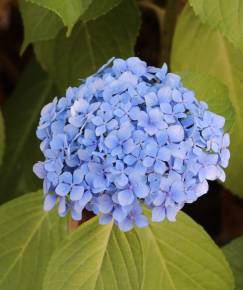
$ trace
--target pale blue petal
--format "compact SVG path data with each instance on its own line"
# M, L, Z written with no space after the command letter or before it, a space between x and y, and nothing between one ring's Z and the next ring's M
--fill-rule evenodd
M79 184L83 181L84 177L84 173L82 169L80 168L81 169L76 169L73 174L73 183L77 185Z
M100 216L99 220L99 224L104 225L105 225L111 222L112 218L112 215L107 214L103 214L105 215Z
M134 196L131 190L124 190L119 192L118 193L118 200L120 205L124 206L132 204L134 200Z
M165 209L161 207L154 207L152 210L152 221L155 222L162 222L165 218Z
M77 186L73 186L70 194L70 198L72 201L76 201L81 199L83 195L84 191L84 187L83 186L79 186L75 185Z
M154 163L155 159L152 157L148 157L150 156L146 157L145 157L143 161L143 165L148 168L152 166Z
M105 214L106 214L110 213L113 207L113 203L112 200L109 195L104 194L98 198L98 203L99 211Z
M131 219L127 218L125 218L122 222L118 223L118 225L121 231L126 232L130 231L130 229L131 231L133 227L133 223Z
M56 193L61 196L65 196L70 192L71 188L70 184L62 183L58 184L58 185L55 190Z
M148 218L144 215L136 215L135 218L135 222L137 226L137 227L141 228L149 226L148 225Z
M182 126L178 125L174 125L170 126L167 130L167 133L169 138L171 142L176 142L174 143L181 142L184 138L184 131Z
M56 203L57 197L55 194L50 195L49 193L48 195L46 195L44 202L44 211L48 211L52 210Z

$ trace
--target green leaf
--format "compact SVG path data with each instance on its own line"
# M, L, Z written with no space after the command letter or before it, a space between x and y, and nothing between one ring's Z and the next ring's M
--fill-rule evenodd
M32 169L34 163L42 159L38 141L35 133L38 123L42 107L56 96L52 83L36 63L32 63L23 74L14 93L5 104L3 112L5 118L6 140L5 152L2 166L0 172L0 203L24 193L36 190L41 187L41 181L33 174Z
M188 0L194 9L195 13L199 16L201 21L209 25L214 28L218 28L224 35L230 41L238 48L243 52L243 20L242 22L243 8L242 1L238 0L231 0L230 2L227 0L213 0L215 1L209 0Z
M21 50L22 54L29 44L40 41L47 40L54 38L61 29L62 29L63 25L59 17L54 13L49 10L35 4L22 0L20 3L20 9L23 21L24 27L24 41Z
M206 25L202 24L194 14L192 9L188 5L182 13L178 20L173 45L171 64L174 71L181 71L186 70L209 74L217 78L229 87L229 96L236 113L235 117L236 121L231 134L231 147L230 145L231 155L230 165L227 171L227 175L226 184L233 192L243 196L243 180L241 175L241 171L243 162L243 154L239 153L243 151L243 100L242 96L243 66L243 56L240 51L234 48L222 35L218 30L211 29Z
M200 290L204 289L217 290L233 290L233 276L221 250L217 247L204 230L185 214L180 212L175 223L166 221L162 223L153 223L147 228L124 233L111 223L105 226L99 225L97 216L77 229L53 255L49 264L45 278L43 290L59 290L63 289L74 290L82 289L89 290L107 289L156 290Z
M207 102L209 106L209 110L225 117L226 119L225 130L228 131L232 128L235 118L235 112L231 102L229 98L229 92L227 86L226 86L215 78L202 73L192 72L186 71L188 72L181 72L177 73L182 77L182 80L185 86L195 91L197 99Z
M107 13L121 2L123 0L101 0L103 1L97 0L93 0L89 7L81 17L80 19L83 21L95 20L97 18Z
M144 258L144 278L142 290L204 290L229 290L233 289L233 276L222 252L211 239L201 226L200 226L184 213L180 212L175 223L167 221L160 223L153 223L147 228L139 230L139 237L141 240L145 257Z
M235 290L242 290L243 288L243 254L242 256L243 250L243 236L242 236L238 238L237 238L232 241L227 245L223 247L223 251L227 259L228 260L232 270L235 278L235 282L236 286Z
M133 55L133 50L138 32L140 23L139 13L133 0L124 0L120 5L113 9L107 14L93 21L85 22L80 22L75 27L69 39L66 38L64 31L60 32L57 37L53 40L39 43L35 45L35 49L38 59L42 64L45 69L47 69L61 91L63 93L66 88L71 85L77 85L80 83L79 79L87 76L93 73L110 58L114 56L125 58Z
M0 112L0 164L1 166L4 152L5 137L4 126L4 122L1 110ZM0 170L1 172L1 168Z
M9 290L17 289L20 290L42 290L42 283L48 262L55 248L59 246L66 232L66 226L63 220L60 219L54 211L50 215L42 211L43 193L39 191L16 199L7 203L0 207L0 249L0 289Z
M28 1L36 4L44 8L46 8L52 11L58 15L60 17L64 24L68 29L68 35L71 33L72 29L80 17L87 9L92 2L92 0L39 0L26 0Z
M142 249L137 235L135 231L128 233L124 233L111 223L105 226L98 224L98 218L96 217L85 223L77 229L74 233L70 235L68 240L55 252L50 261L44 281L44 285L43 290L62 290L60 289L76 290L83 289L88 290L109 289L116 290L120 289L141 290L143 260Z

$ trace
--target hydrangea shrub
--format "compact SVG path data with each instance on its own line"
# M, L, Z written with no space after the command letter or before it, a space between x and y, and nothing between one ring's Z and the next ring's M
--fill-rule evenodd
M224 168L228 166L230 154L228 148L230 142L228 133L224 133L225 118L209 111L206 102L198 101L193 91L183 86L180 76L169 72L165 63L160 69L149 65L136 57L131 57L127 59L113 58L87 79L82 80L80 86L68 88L65 97L56 98L42 109L36 136L42 141L40 147L45 159L34 165L34 171L39 178L43 179L43 186L45 195L44 210L49 211L58 203L58 213L63 218L70 210L73 220L81 220L84 208L99 216L99 223L106 224L113 220L122 231L130 231L134 226L143 227L148 226L148 218L143 212L143 204L151 210L152 221L159 222L164 220L175 221L177 212L187 203L192 203L208 191L208 181L218 179L224 182L225 178Z
M236 0L207 1L201 0L176 1L136 0L61 0L22 0L15 3L0 25L3 42L0 61L7 59L1 66L0 99L0 150L0 204L0 258L0 290L121 290L176 290L242 290L242 243L232 243L222 251L219 246L229 241L241 228L240 214L241 204L230 197L229 190L241 197L243 190L241 175L243 139L242 114L243 110L242 91L243 68L241 42L242 8ZM16 52L20 40L8 34L13 32L23 37L21 52L32 45L21 62ZM22 18L23 34L19 33L19 10ZM231 208L237 211L231 224ZM18 83L14 89L17 72L21 72ZM184 212L201 221L202 227ZM201 199L209 190L212 195ZM8 96L11 89L15 91L12 96Z

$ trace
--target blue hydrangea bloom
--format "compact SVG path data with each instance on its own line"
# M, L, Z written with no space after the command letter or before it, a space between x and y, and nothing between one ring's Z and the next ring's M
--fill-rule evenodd
M187 203L192 203L208 191L208 180L225 180L224 168L228 166L230 155L228 148L230 143L229 136L223 129L225 121L223 117L209 111L206 103L198 101L194 96L194 92L184 87L178 75L167 72L166 63L160 68L151 67L135 56L126 60L113 58L93 75L89 77L77 88L69 88L65 96L59 99L56 98L42 109L40 121L37 131L37 136L41 141L40 148L44 155L44 160L34 165L34 171L39 178L43 179L43 186L45 195L44 210L49 212L57 203L59 216L65 216L70 210L73 219L82 220L82 211L85 209L99 216L101 224L106 224L113 220L122 231L130 231L134 226L143 227L148 226L148 220L142 209L142 204L151 210L152 221L160 222L166 219L174 221L179 210Z

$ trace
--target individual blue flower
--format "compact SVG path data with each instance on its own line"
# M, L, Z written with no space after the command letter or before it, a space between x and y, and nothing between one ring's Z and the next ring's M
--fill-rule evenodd
M69 192L70 194L70 199L74 201L81 199L83 195L84 191L84 187L82 183L84 178L84 177L83 173L81 169L76 169L72 174L69 172L64 172L59 178L59 183L56 188L55 190L57 194L61 196L66 196Z
M162 130L168 127L168 123L167 125L163 120L163 115L159 108L152 108L154 109L149 109L148 112L142 111L140 113L138 117L138 126L142 127L149 136L155 135L157 133L161 130Z

